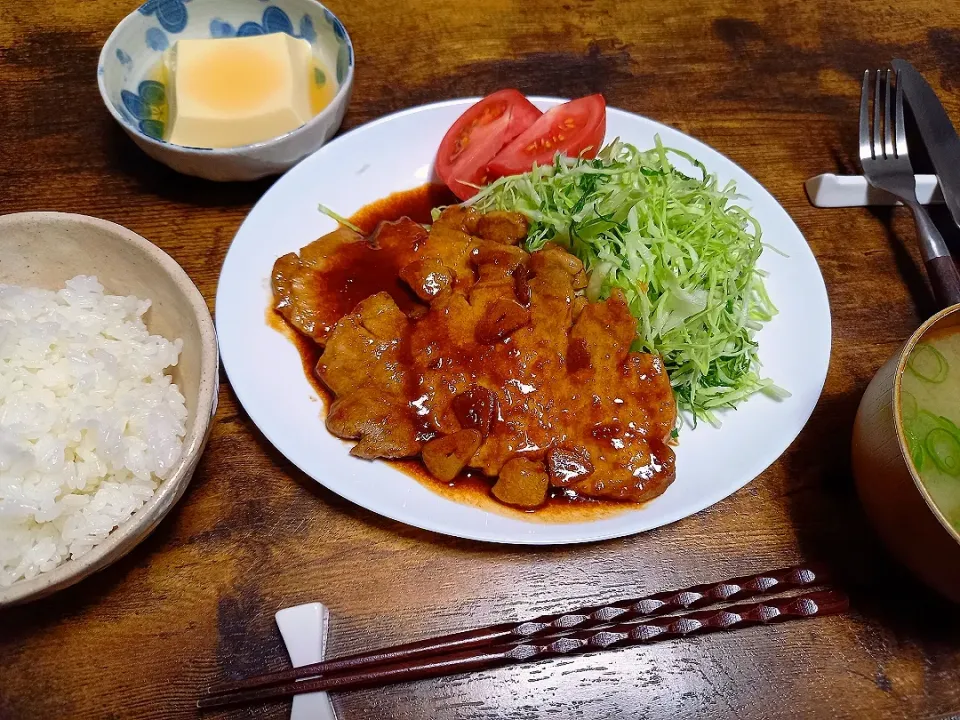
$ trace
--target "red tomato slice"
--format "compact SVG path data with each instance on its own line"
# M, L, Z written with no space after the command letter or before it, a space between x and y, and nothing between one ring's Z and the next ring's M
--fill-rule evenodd
M545 165L551 164L557 151L572 157L582 156L593 158L600 149L606 132L605 103L603 95L597 94L567 102L548 110L532 125L504 147L487 166L489 177L494 178L528 172L534 164Z
M489 95L465 111L447 132L440 145L436 160L436 171L440 178L463 201L478 191L466 183L481 185L486 181L487 165L505 145L531 126L541 116L541 112L516 89L505 89Z

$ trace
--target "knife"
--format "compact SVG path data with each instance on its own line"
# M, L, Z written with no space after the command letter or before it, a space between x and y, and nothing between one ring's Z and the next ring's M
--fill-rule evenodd
M945 110L933 90L920 73L910 63L896 58L892 63L918 126L929 156L933 164L945 202L956 224L960 228L960 140Z

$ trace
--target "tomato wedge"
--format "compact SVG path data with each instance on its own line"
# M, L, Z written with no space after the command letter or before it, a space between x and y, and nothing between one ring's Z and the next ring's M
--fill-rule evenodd
M478 191L466 183L482 185L487 181L487 165L507 144L534 124L542 113L516 89L505 89L494 93L484 98L464 112L447 132L440 145L436 160L436 171L441 180L463 201Z
M600 149L606 132L606 105L602 95L596 94L568 102L550 109L528 128L503 148L487 166L488 174L491 179L528 172L534 164L545 165L551 164L557 152L563 153L570 157L594 157Z

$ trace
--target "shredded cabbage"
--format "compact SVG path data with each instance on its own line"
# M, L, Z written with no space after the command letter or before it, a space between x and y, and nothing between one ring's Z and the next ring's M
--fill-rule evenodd
M504 210L521 212L532 221L525 247L532 252L553 241L564 246L583 261L590 277L586 292L591 301L608 297L613 288L621 288L639 325L633 349L661 353L680 407L690 412L694 425L699 417L719 426L718 408L733 407L754 393L763 392L779 399L789 394L761 376L754 332L777 313L764 287L764 273L755 265L763 249L760 226L740 204L734 182L722 187L698 160L683 152L663 146L658 135L653 149L644 152L617 139L592 159L556 157L553 166L536 166L528 173L498 179L466 202L481 211ZM689 177L671 164L671 154L690 162L700 177Z

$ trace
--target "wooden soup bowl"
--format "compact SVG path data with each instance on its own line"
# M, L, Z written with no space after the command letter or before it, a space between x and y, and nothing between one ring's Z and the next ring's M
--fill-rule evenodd
M918 342L931 330L960 326L960 305L951 305L930 318L911 336L902 349L879 370L867 388L861 401L854 425L852 447L852 467L859 495L869 519L891 552L927 584L955 602L960 603L960 533L952 527L934 503L910 461L901 416L901 381L909 356Z

